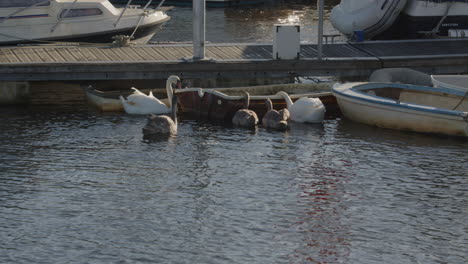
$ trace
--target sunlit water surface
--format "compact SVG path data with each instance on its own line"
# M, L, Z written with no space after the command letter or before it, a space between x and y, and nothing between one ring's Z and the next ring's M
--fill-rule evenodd
M259 128L253 131L188 120L181 120L178 135L168 140L144 140L141 130L147 119L143 116L134 116L117 113L101 114L87 108L17 108L7 107L0 112L0 142L2 149L0 156L0 263L424 263L467 263L467 141L373 128L343 120L328 120L322 125L308 125L294 124L288 132L274 132Z

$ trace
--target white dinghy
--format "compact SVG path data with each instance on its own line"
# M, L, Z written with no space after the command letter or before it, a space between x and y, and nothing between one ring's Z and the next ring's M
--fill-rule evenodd
M344 116L354 121L370 125L386 128L428 133L461 136L468 137L468 93L457 89L442 88L392 83L346 83L333 88L333 93L337 99L338 104Z

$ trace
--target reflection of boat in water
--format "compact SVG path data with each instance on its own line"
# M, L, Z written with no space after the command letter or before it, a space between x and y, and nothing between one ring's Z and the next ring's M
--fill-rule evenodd
M333 93L336 97L339 106L344 116L354 121L379 127L427 133L461 136L468 136L468 93L455 89L392 83L347 83L333 88Z
M249 6L263 4L267 4L272 3L279 0L206 0L206 7L232 7ZM166 0L164 3L167 5L182 6L192 6L193 0ZM112 3L124 5L129 1L127 0L110 0ZM144 4L148 1L144 0L133 0L132 3L135 4ZM158 1L154 1L157 3Z
M273 85L232 88L221 88L213 89L191 88L174 90L179 99L179 106L182 113L194 118L213 121L220 121L230 123L236 111L244 108L245 95L243 91L247 91L250 95L250 103L249 109L255 111L260 120L267 111L265 100L269 98L273 103L274 108L279 110L287 107L284 98L276 94L280 91L284 91L290 94L291 99L294 101L302 97L307 97L320 98L326 109L326 118L331 118L340 114L334 96L330 93L331 83L325 84L295 84Z
M64 41L106 43L112 42L112 37L119 35L133 36L136 43L147 43L161 28L162 24L170 19L163 11L133 7L125 9L121 8L116 8L107 0L88 0L84 1L66 0L52 0L48 1L40 0L9 0L0 2L0 44L4 45L8 44L29 43L39 41Z
M331 22L337 30L351 38L357 33L362 35L357 38L376 39L407 39L431 37L468 37L468 0L342 0L340 4L334 7L331 14Z

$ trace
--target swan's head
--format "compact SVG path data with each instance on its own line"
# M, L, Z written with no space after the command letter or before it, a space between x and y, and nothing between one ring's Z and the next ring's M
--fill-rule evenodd
M179 77L174 75L173 75L171 76L167 79L166 86L169 87L169 85L172 89L173 87L174 84L178 89L178 85L179 86L181 82Z

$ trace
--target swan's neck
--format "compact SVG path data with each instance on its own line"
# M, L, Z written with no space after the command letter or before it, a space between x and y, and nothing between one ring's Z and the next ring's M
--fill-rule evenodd
M174 122L176 126L176 128L178 123L177 116L177 100L178 99L174 98L170 100L171 104L171 117ZM173 101L175 102L172 102Z
M250 101L250 95L248 94L246 94L244 100L244 109L249 109Z
M172 82L170 82L168 81L166 85L166 89L169 105L169 107L172 107L172 101L173 93Z
M287 107L289 110L292 106L293 104L293 102L289 96L290 95L285 94L287 93L282 93L282 95L285 101L286 101Z
M273 110L273 105L271 100L269 99L266 100L267 111L269 111Z

